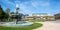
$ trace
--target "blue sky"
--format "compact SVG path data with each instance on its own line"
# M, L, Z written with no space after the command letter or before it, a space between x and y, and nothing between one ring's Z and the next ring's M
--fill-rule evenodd
M25 14L26 14L39 13L46 13L51 14L55 14L60 12L60 0L0 0L0 4L5 12L6 8L10 8L11 12L13 12L11 11L15 12L16 4L19 4L19 9L20 7L19 12Z

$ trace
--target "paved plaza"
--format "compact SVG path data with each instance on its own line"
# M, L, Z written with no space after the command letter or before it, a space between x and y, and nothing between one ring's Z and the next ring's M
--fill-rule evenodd
M39 22L37 23L42 23L43 25L44 26L34 29L35 30L60 30L60 20L56 20L58 21L49 21L43 22Z

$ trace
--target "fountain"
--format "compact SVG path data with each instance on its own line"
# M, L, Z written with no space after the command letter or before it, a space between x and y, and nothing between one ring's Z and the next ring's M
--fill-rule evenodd
M17 16L16 20L17 18L16 23L17 25L18 19L18 12L19 8L17 7L20 5L16 4L16 18Z
M0 23L2 26L13 27L25 26L32 25L33 23L34 22L23 21L19 21L17 20L21 20L22 15L21 17L20 15L20 19L18 19L19 15L18 13L19 7L18 3L17 5L16 3L16 13L14 14L16 18L15 22L6 22Z

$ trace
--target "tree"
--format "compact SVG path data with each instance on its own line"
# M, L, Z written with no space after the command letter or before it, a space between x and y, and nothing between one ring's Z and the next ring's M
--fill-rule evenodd
M5 21L5 19L7 19L9 15L5 12L3 10L0 4L0 20L3 21ZM3 20L3 19L4 19L4 20Z
M14 14L14 12L10 12L10 14Z
M8 7L6 10L7 15L8 13L9 15L10 10Z
M15 13L14 12L10 12L10 17L13 21L14 15L11 15Z
M0 4L0 18L1 22L3 18L4 19L6 14L3 10Z
M8 14L8 22L10 18L9 13L10 15L10 8L7 8L6 10L6 14Z

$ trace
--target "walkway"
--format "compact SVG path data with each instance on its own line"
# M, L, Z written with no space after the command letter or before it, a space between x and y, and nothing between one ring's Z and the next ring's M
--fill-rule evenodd
M42 23L43 25L43 26L33 30L60 30L60 20L56 20L58 21L51 21L43 22L39 22L37 23Z

